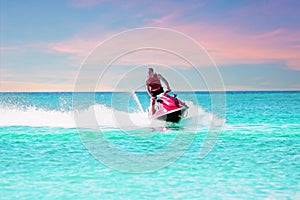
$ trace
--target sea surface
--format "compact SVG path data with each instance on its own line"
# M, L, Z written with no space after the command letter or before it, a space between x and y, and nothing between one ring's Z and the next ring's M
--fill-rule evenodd
M180 124L150 121L146 110L149 105L149 97L145 92L129 93L38 93L0 93L0 199L300 199L300 92L228 92L224 93L192 92L178 92L178 97L189 105L189 112Z

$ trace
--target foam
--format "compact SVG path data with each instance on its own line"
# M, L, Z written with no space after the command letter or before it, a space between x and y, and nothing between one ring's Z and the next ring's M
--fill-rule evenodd
M155 127L160 127L164 126L164 122L158 121L153 121L149 120L147 112L140 111L132 112L132 113L114 109L101 104L95 104L86 109L78 111L48 110L35 107L30 107L26 108L20 107L0 107L0 127L11 126L49 127L75 128L78 127L101 128L132 128ZM204 111L202 107L192 104L192 102L186 102L190 107L187 120L183 120L183 125L191 127L200 126L210 126L213 124L223 124L225 120L216 118L212 113Z

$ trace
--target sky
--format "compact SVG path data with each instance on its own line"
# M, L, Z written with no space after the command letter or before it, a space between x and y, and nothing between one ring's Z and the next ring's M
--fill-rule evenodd
M246 0L242 1L234 0L190 0L186 1L172 0L159 1L137 0L132 1L94 0L60 0L44 1L28 0L24 1L16 0L0 0L1 23L0 38L0 92L31 91L73 91L79 83L78 78L82 76L84 71L85 81L88 82L90 76L97 80L84 89L102 91L121 91L129 89L144 89L143 84L147 74L147 68L150 64L169 81L173 90L300 90L300 1L294 0ZM93 57L103 57L108 58L111 50L121 49L131 45L138 46L140 40L143 48L143 40L148 39L149 44L157 42L170 45L168 51L162 51L155 49L141 49L121 56L108 67L100 60L93 68L85 67ZM169 52L181 45L182 53L193 60L203 56L203 64L192 65L187 63L181 55ZM158 32L163 31L170 31L170 37L149 31L143 32L146 27L157 27ZM185 37L199 46L202 50L197 49L182 43ZM123 35L126 39L114 45L110 45ZM172 36L172 31L177 34L178 39ZM211 63L206 63L206 59L210 59ZM105 50L100 50L105 45Z

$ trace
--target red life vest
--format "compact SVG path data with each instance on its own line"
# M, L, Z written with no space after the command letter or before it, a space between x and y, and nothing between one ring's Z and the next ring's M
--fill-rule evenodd
M157 74L158 73L154 73L153 77L148 76L147 81L147 82L151 88L152 91L155 91L160 89L161 87L161 83Z

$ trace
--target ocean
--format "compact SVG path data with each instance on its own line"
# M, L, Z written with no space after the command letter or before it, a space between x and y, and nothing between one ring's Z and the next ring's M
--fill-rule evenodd
M149 121L146 110L149 105L149 98L146 92L127 93L123 92L71 93L66 92L16 93L0 93L0 199L300 199L300 91L290 91L288 92L228 92L224 93L212 92L178 92L178 97L189 105L189 113L179 124Z

